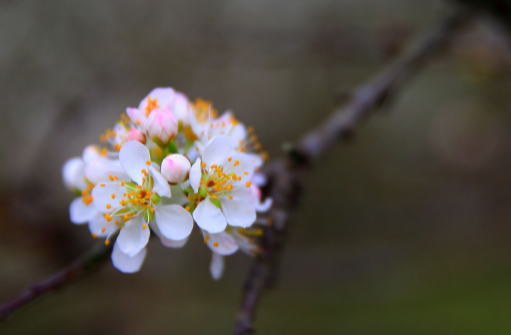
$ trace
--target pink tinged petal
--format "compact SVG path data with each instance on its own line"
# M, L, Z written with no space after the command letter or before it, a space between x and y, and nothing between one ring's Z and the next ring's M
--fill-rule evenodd
M70 219L72 223L78 224L82 224L87 222L93 218L98 212L92 203L87 205L83 202L81 197L77 198L71 203L69 211L70 211Z
M203 232L206 242L209 248L215 253L222 255L230 255L234 253L238 250L238 245L233 237L229 234L224 231L216 234L211 234Z
M138 141L142 143L143 144L145 144L146 140L145 135L138 129L134 128L130 130L127 136L127 141Z
M244 185L247 181L251 181L254 171L255 165L251 162L251 158L247 155L242 153L238 153L231 156L230 155L231 161L226 161L224 165L224 173L229 174L234 173L238 176L242 176L241 183Z
M229 225L241 227L246 228L251 226L255 222L256 218L256 212L254 206L248 202L244 200L237 198L231 199L223 197L220 199L222 210Z
M189 175L190 185L193 189L195 193L197 193L200 185L200 181L202 176L201 167L202 162L200 158L197 158L197 159L191 168L190 171Z
M232 139L227 136L216 136L208 142L205 148L202 156L202 160L206 163L208 167L215 164L219 166L223 165L227 158L227 156L232 149Z
M178 119L168 110L159 108L152 111L147 121L147 133L151 139L157 139L163 143L166 144L174 137L177 132L178 128Z
M171 196L171 192L170 187L167 181L153 166L149 166L149 170L154 182L153 188L153 192L156 192L159 196L170 198Z
M117 243L114 246L112 254L112 260L114 267L124 273L134 273L139 271L146 257L147 252L145 248L141 249L138 253L131 257L123 253Z
M87 185L84 180L84 169L85 165L84 161L80 158L76 157L69 160L65 163L62 169L62 173L63 181L66 187L71 190L76 189L81 191L86 188Z
M123 145L119 153L119 160L121 165L124 169L130 178L136 183L140 185L144 177L142 170L147 170L148 166L147 166L146 162L151 161L150 156L149 149L144 145L137 141L130 141Z
M191 214L182 207L178 205L167 205L163 206L157 206L155 212L155 220L161 234L168 239L178 241L187 238L190 234L193 228L193 220Z
M169 183L182 183L185 179L188 174L191 167L190 161L184 156L180 154L173 154L168 156L162 161L161 166L161 173Z
M123 195L126 191L125 188L120 186L119 182L106 182L104 183L98 183L93 189L91 193L93 200L92 204L93 204L96 210L102 213L110 213L122 207L119 202L123 199ZM114 199L111 195L115 195Z
M225 262L224 257L218 254L214 253L212 255L212 259L210 265L210 272L214 280L218 280L222 277L225 267Z
M94 234L98 237L106 237L113 233L118 229L118 228L117 224L116 226L113 219L109 223L102 214L97 213L89 222L89 229L92 235L93 234Z
M218 233L224 231L227 225L227 222L221 210L214 205L207 197L199 204L193 213L193 217L198 226L202 229L210 233Z
M96 184L102 182L109 181L111 176L116 177L120 180L129 181L131 177L129 177L121 166L118 160L107 159L103 157L92 161L85 166L85 176L91 183Z
M131 257L135 255L141 251L147 244L150 236L150 229L146 226L144 230L143 226L147 224L144 223L142 215L139 215L133 219L128 221L125 227L121 229L116 243L119 247L122 252Z

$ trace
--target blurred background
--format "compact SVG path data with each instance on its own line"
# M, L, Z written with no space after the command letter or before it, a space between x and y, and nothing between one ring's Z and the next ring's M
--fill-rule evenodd
M171 86L193 98L213 100L218 110L232 109L240 120L254 127L270 156L279 157L282 143L296 140L307 130L320 123L360 85L372 77L444 15L448 6L442 1L400 0L345 0L125 1L1 0L0 5L0 183L0 301L10 298L32 283L57 271L95 244L86 226L74 226L68 220L68 205L74 199L61 182L61 167L68 158L80 155L86 145L99 142L99 135L114 123L127 106L135 106L154 87ZM409 83L393 106L370 120L352 143L340 145L319 163L307 177L305 193L285 251L277 287L263 297L255 324L258 334L509 334L511 330L511 219L511 58L505 36L488 20L480 20L459 37L452 49ZM241 289L252 260L241 252L228 258L224 278L216 283L209 277L210 254L196 228L185 249L167 249L152 240L147 261L139 273L127 276L115 270L109 261L97 272L21 310L0 328L2 334L230 334L241 296Z

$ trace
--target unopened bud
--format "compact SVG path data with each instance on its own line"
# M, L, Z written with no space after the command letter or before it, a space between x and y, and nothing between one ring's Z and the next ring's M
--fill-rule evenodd
M151 113L148 119L147 124L147 133L151 139L155 139L165 145L172 139L173 139L178 129L178 121L174 115L170 111L162 109L154 109Z
M139 130L135 128L133 129L131 129L128 134L128 141L131 141L135 140L140 142L143 144L145 144L146 140L145 135Z
M191 167L189 160L185 156L178 154L173 154L163 159L161 166L161 174L171 183L182 183L185 179Z

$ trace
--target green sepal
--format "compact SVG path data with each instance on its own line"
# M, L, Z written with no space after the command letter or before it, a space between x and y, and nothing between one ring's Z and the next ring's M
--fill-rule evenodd
M197 193L201 194L199 195L205 198L206 196L207 198L207 191L205 187L203 186L202 185L199 189L199 192Z
M184 190L183 191L187 193L189 195L193 195L195 193L192 187L190 186Z
M221 204L219 200L217 199L210 198L211 203L215 205L216 207L220 209L221 208Z
M153 222L152 221L154 218L154 212L150 209L146 209L145 214L145 216L144 214L147 223Z
M168 145L168 152L174 154L178 153L178 149L175 143L174 144L174 140L171 140Z
M132 182L125 182L125 186L128 190L132 190L136 188L136 184Z
M161 198L157 193L153 193L151 196L151 202L154 204L158 204L161 200Z

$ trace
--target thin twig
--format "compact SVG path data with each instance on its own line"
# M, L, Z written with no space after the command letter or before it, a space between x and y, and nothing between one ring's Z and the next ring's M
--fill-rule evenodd
M112 249L112 243L108 246L101 244L91 249L88 253L84 255L69 266L63 269L59 272L33 285L16 297L0 306L0 320L5 320L16 311L40 297L50 292L56 291L77 279L91 272L91 270L96 269L104 260L108 259Z
M359 124L369 115L385 104L403 87L403 83L424 66L427 61L449 43L455 32L471 18L472 11L459 10L454 14L447 17L406 56L405 56L389 70L384 72L358 90L352 100L345 108L335 111L331 118L318 127L306 134L290 152L290 157L286 160L277 161L270 165L264 171L269 179L269 183L264 194L273 198L274 204L269 214L273 222L272 226L264 227L265 232L262 242L262 251L256 258L244 286L243 294L233 334L238 335L244 335L254 332L253 323L258 303L264 291L272 285L277 270L281 251L287 235L288 223L296 208L301 192L303 176L311 163L321 157L340 140L351 137Z

